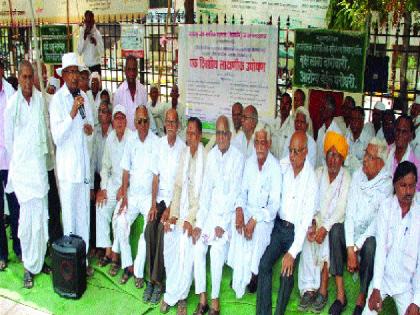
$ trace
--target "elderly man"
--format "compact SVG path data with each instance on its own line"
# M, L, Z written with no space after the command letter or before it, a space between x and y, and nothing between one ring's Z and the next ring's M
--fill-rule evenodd
M102 37L100 33L97 29L95 23L94 15L92 11L86 10L84 16L84 26L80 28L79 34L78 49L78 54L82 56L84 62L91 72L95 72L101 73L101 59L103 55L104 51L104 45Z
M83 66L80 72L79 77L79 83L78 85L80 90L81 90L86 93L88 97L91 104L95 103L94 102L92 95L89 91L90 89L89 83L90 73L89 69L85 66Z
M151 208L154 204L152 201L152 186L153 178L157 173L156 161L157 159L157 148L158 138L149 130L150 126L150 122L148 112L146 106L139 106L135 113L135 123L137 130L137 134L129 139L126 144L120 165L123 170L122 175L122 184L117 195L117 200L120 201L117 206L118 210L114 215L114 240L112 249L115 254L121 252L121 267L125 270L119 282L124 285L134 273L134 269L131 251L131 247L129 242L130 230L132 224L140 213L146 219ZM144 264L146 253L146 245L143 232L140 236L137 253L140 269L144 268ZM115 276L118 271L118 265L113 265L110 271L111 276Z
M369 301L362 314L376 314L381 311L383 299L389 296L393 298L396 304L399 315L418 315L420 310L420 213L419 204L415 201L416 183L418 179L416 166L407 160L398 165L393 178L394 194L383 202L378 214L376 235L377 243L373 280L369 290Z
M195 292L200 295L200 301L195 311L194 315L203 315L208 309L206 290L206 256L210 245L210 262L212 289L211 296L212 300L210 314L216 315L220 314L219 294L223 268L228 251L231 219L235 208L235 203L239 196L244 162L242 154L234 147L230 145L231 132L228 117L220 116L216 122L216 138L217 146L210 151L207 160L202 189L203 193L200 197L200 206L197 216L197 222L193 234L195 240L194 253L194 264Z
M324 138L327 131L333 131L345 135L345 130L344 132L334 120L334 115L336 108L336 101L332 95L327 95L325 98L325 102L320 106L321 117L323 125L321 127L318 131L317 140L317 152L316 167L319 167L325 165L325 156L323 153Z
M350 174L343 166L345 160L348 153L348 145L346 139L341 135L332 131L328 131L325 137L324 146L324 153L326 156L326 165L319 168L316 172L318 180L319 192L319 203L313 221L303 245L299 266L298 285L302 297L299 305L298 310L302 312L307 311L321 312L328 300L328 283L329 273L328 269L330 259L328 234L334 224L344 222L344 218L351 178Z
M194 251L192 234L196 219L196 215L199 207L199 202L206 158L206 154L204 148L200 142L202 131L202 125L200 120L195 117L191 117L188 121L186 137L188 146L181 153L180 157L174 185L173 196L169 209L168 215L165 215L164 228L165 233L164 238L164 254L165 268L167 277L166 286L166 291L160 307L162 313L168 312L170 306L173 306L178 303L177 315L187 315L187 306L186 299L188 295L192 281L193 275L193 255Z
M304 107L305 103L306 96L303 90L301 89L296 89L293 95L293 112L297 112L295 111L300 107Z
M63 231L65 235L74 234L81 236L86 244L86 249L88 252L90 220L89 210L90 180L90 159L88 147L88 141L92 141L93 125L92 111L86 94L78 89L79 72L80 68L77 61L77 56L73 53L63 54L62 68L57 69L57 73L62 76L65 83L53 97L50 106L50 121L52 137L56 146L56 167L62 210ZM87 271L91 274L93 270L90 266Z
M404 161L409 161L415 164L418 170L420 167L420 162L415 155L413 150L410 145L410 143L413 138L415 131L413 122L409 116L405 115L401 115L396 121L395 126L395 143L389 147L389 154L388 159L386 163L390 173L394 173L398 164ZM420 182L417 182L417 191L420 191Z
M292 106L292 101L291 97L288 93L284 93L281 97L280 104L280 124L277 123L274 125L274 129L272 137L272 144L271 151L274 156L279 159L281 158L284 151L285 151L284 147L287 146L287 140L293 133L293 118L290 113Z
M122 169L120 165L125 145L132 136L132 132L127 127L127 122L125 114L125 108L120 105L116 105L112 113L112 120L113 130L108 129L110 134L106 137L102 160L102 166L100 169L100 189L97 194L96 199L96 246L99 248L105 248L105 255L101 257L98 264L103 267L109 264L114 257L114 263L118 263L116 256L112 257L110 233L110 225L113 214L117 204L117 194L122 182Z
M235 205L236 210L236 214L234 223L236 228L232 233L231 242L228 257L228 265L232 267L233 271L232 289L233 287L237 298L241 298L244 294L247 286L253 294L256 290L258 268L261 258L270 241L270 235L273 227L275 215L278 210L280 201L280 182L278 179L280 172L278 162L275 158L269 151L271 144L271 135L268 127L264 128L260 127L256 129L254 141L255 153L246 160L241 187L241 191Z
M254 136L254 132L256 129L258 122L258 114L257 110L253 105L249 105L243 110L242 121L242 129L238 132L236 137L233 139L232 144L243 154L246 159L251 156L255 150L253 142Z
M95 122L95 126L99 124L98 117L98 111L101 101L101 78L99 73L97 72L92 72L94 73L90 74L88 84L89 82L89 89L86 93L89 98L91 101L92 108L94 115Z
M313 217L318 196L318 183L315 172L311 164L306 161L308 151L306 133L297 130L292 136L289 148L289 156L280 161L280 172L272 170L270 171L278 182L279 173L281 177L281 201L279 209L275 215L274 226L269 244L260 262L259 271L256 314L272 314L272 284L273 266L283 254L277 304L275 314L285 314L287 305L294 285L294 279L295 261L302 248L306 233Z
M338 315L342 313L347 303L344 287L343 276L345 259L347 255L347 268L351 273L359 271L360 281L360 291L353 314L360 314L364 306L369 284L372 278L376 243L375 239L376 217L380 204L392 191L391 177L387 169L384 165L387 158L387 147L385 142L375 137L368 143L363 160L363 166L354 173L350 186L344 224L338 223L334 224L329 234L330 248L330 274L335 277L337 289L337 296L335 301L329 309L329 314Z
M154 84L150 86L150 90L149 94L150 100L147 104L147 107L151 112L156 124L157 134L161 137L165 135L164 127L165 113L168 108L165 103L161 103L159 100L160 94L160 87L156 84Z
M142 299L145 303L150 302L154 304L158 303L161 297L165 272L164 268L163 245L164 238L163 225L160 224L161 220L165 221L169 212L168 208L172 199L175 179L181 153L185 149L185 144L177 135L179 124L178 115L175 109L171 109L166 112L165 123L166 135L158 140L157 149L158 156L157 165L157 174L153 177L152 200L152 206L149 212L144 232L146 243L146 262L148 278L147 286ZM136 286L141 288L143 280L143 266L139 266L139 262L136 258L134 273L136 277ZM166 210L166 216L162 215Z
M364 123L365 113L362 107L356 107L351 110L351 114L350 129L346 134L346 138L349 145L349 157L345 164L349 169L352 175L362 164L363 159L365 150L370 140L373 136L370 129L364 127Z
M44 104L41 94L33 85L33 67L28 61L22 61L19 70L19 89L9 100L4 114L5 124L5 141L7 152L11 158L9 176L6 191L10 192L14 191L20 204L19 230L18 234L22 248L22 259L24 267L24 277L23 281L24 287L29 289L33 287L33 277L43 269L48 239L48 212L47 195L49 187L46 165L46 156L48 152L47 141L47 130L44 115ZM45 266L43 271L49 273L49 268Z
M6 234L6 229L4 219L4 196L6 196L8 207L10 214L10 219L11 235L13 242L13 249L17 257L21 257L21 245L18 236L19 204L14 193L4 193L4 188L7 183L9 167L9 161L10 157L8 156L4 140L4 112L6 108L8 99L15 93L14 89L4 78L4 64L2 59L0 59L0 271L3 271L7 267L8 257L8 240Z
M365 128L369 128L371 135L372 133L372 137L375 136L381 139L384 139L384 136L382 126L382 117L385 110L385 106L382 102L378 101L379 102L376 102L372 111L372 121L365 124Z
M185 139L185 134L187 126L187 121L186 110L185 105L179 102L179 96L180 98L179 89L177 85L173 85L173 86L170 93L171 101L167 103L164 104L165 110L165 111L171 108L176 109L176 110L178 114L178 118L180 123L180 127L179 128L178 133L181 137L181 138Z
M314 168L316 161L316 152L317 148L315 140L309 135L308 131L311 124L311 120L310 115L308 111L305 107L298 107L294 115L294 131L301 131L306 133L308 141L308 159ZM291 133L286 140L286 144L283 149L283 153L279 157L280 160L288 156L291 137L292 135Z
M137 107L141 105L146 106L147 104L147 93L146 89L140 82L137 78L138 74L138 64L137 59L133 55L129 55L126 59L125 68L125 76L126 80L121 84L115 92L113 98L113 104L120 104L126 108L126 112L128 127L130 130L135 131L136 130L135 123L135 112ZM155 135L157 132L155 122L152 115L150 111L148 111L149 123L152 131Z

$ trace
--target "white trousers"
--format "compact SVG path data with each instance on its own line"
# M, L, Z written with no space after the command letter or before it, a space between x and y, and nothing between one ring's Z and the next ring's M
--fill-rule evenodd
M321 273L324 262L328 262L329 258L324 255L330 256L328 254L329 246L328 241L329 243L328 237L326 237L323 243L319 244L315 242L309 242L305 236L299 263L298 282L298 286L301 296L308 291L316 291L320 288L320 283Z
M81 183L73 183L65 181L59 181L59 188L62 211L63 231L65 235L75 234L81 237L86 244L86 252L88 252L89 246L90 220L90 188L89 184Z
M117 202L116 198L117 190L107 190L107 199L105 204L101 206L96 206L96 246L102 248L108 248L112 246L110 235L111 227L111 223L113 214L116 208ZM115 236L115 231L113 231L113 232Z
M212 286L211 297L213 299L219 298L220 286L222 278L223 267L227 257L228 243L225 238L219 238L212 241L210 245L210 259L211 281ZM206 256L209 246L202 237L193 245L194 251L194 271L195 289L195 293L198 294L206 292Z
M413 293L411 292L407 292L391 296L385 292L387 291L385 290L381 290L381 294L382 300L389 296L393 299L396 305L398 313L398 315L404 315L409 305L412 303L413 299ZM363 311L362 315L364 315L379 314L375 311L371 311L369 308L368 303L370 297L373 290L372 284L369 288L369 294L368 292L367 302Z
M36 198L20 203L20 212L18 234L21 243L22 253L22 257L24 268L33 274L38 274L42 269L46 252L48 239L48 201L46 195L43 199Z
M168 305L173 306L180 300L186 299L188 296L192 282L193 274L194 249L193 247L192 238L183 233L182 227L175 226L173 230L164 234L164 261L166 273L166 291L164 295L164 300Z
M230 245L228 257L228 265L232 267L233 271L232 287L236 293L236 297L240 298L244 295L246 287L249 283L253 274L257 275L260 260L270 242L271 233L274 223L272 222L258 222L255 227L253 235L251 240L246 240L243 234L239 234L235 228L232 234L232 239Z

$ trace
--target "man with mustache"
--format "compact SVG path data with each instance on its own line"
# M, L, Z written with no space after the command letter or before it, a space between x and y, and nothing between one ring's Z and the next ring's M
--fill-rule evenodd
M383 299L390 296L394 299L399 315L414 315L419 314L420 298L420 208L415 199L417 176L417 169L415 165L407 160L397 166L393 180L394 194L384 201L381 206L377 219L377 231L376 235L377 243L373 281L370 287L368 304L365 308L363 314L376 314L381 311Z

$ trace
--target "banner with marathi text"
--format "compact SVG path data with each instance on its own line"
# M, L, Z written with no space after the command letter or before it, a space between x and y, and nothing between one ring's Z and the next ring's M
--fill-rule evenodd
M259 115L262 119L274 117L276 92L277 35L277 30L276 26L258 25L212 25L184 25L180 27L179 40L179 84L181 95L181 101L186 104L188 116L197 116L203 121L205 129L210 130L214 128L214 122L221 113L231 118L231 106L236 102L240 102L245 106L251 104L257 108Z

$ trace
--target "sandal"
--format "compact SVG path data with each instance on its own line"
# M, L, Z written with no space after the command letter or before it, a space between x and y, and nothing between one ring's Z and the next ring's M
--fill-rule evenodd
M29 271L25 270L24 275L23 281L25 289L31 289L33 286L34 285L33 276Z
M7 264L5 260L0 260L0 271L4 271L7 267Z
M99 259L98 266L103 267L107 266L108 264L112 263L112 259L109 257L107 256L103 256Z
M111 268L109 269L108 274L113 277L119 272L120 268L120 267L119 263L115 262L112 262L111 264Z
M143 278L139 278L135 277L135 287L139 289L142 288L143 288L144 284L144 280Z
M133 276L133 272L130 272L127 267L126 269L125 267L124 272L120 280L120 284L126 284L131 277Z

